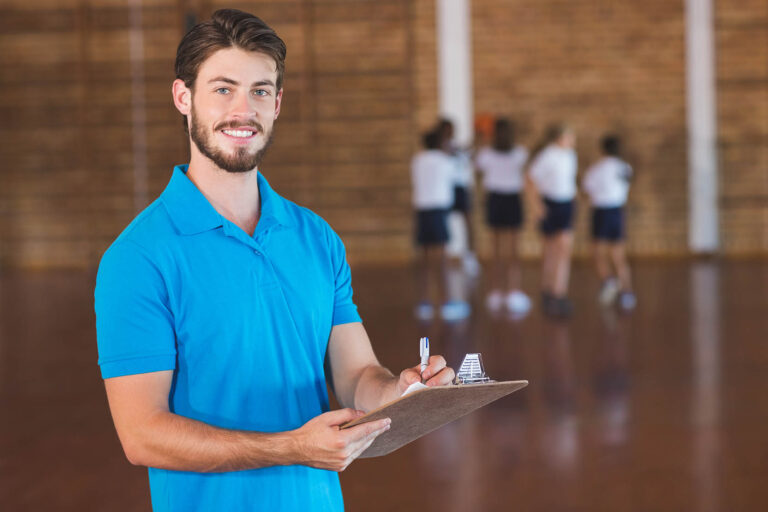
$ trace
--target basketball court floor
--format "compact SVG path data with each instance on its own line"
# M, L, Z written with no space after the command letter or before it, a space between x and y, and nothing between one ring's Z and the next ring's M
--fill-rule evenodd
M634 273L639 305L631 315L597 305L597 282L587 262L576 262L572 280L573 318L553 321L542 316L537 306L524 320L490 315L483 307L486 289L483 277L464 284L475 311L469 320L456 324L420 323L411 316L416 291L410 266L353 267L355 298L380 360L395 372L418 363L418 338L430 335L433 353L442 353L455 368L467 352L481 352L488 375L497 380L528 379L530 386L444 427L385 457L355 461L341 476L347 511L619 511L756 511L768 504L768 442L764 441L768 414L768 261L636 261ZM112 511L150 510L146 469L131 466L122 454L109 414L98 368L92 302L93 272L16 272L0 275L0 502L3 510ZM525 289L537 290L538 268L532 264L525 266Z

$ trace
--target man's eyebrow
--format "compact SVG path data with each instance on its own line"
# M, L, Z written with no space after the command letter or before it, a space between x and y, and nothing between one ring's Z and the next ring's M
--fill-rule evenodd
M218 76L208 81L208 83L222 82L227 83L233 85L240 85L240 83L233 79L222 76ZM265 86L269 86L276 87L274 82L269 79L264 79L252 83L252 87Z
M272 80L266 79L264 80L257 81L252 84L252 87L263 86L269 86L276 87L274 82Z
M208 81L208 83L223 82L228 83L232 85L239 85L239 82L236 81L232 79L222 76L218 76Z

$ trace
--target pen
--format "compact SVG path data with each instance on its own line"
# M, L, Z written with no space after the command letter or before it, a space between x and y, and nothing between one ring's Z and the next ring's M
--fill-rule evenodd
M420 373L424 372L428 365L429 355L429 339L426 337L422 337L420 340L420 356L421 360L420 367Z

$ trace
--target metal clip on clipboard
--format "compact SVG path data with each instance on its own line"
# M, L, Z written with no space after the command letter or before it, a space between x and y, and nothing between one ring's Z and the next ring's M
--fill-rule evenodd
M467 353L464 358L457 374L453 383L459 385L468 384L487 383L496 382L487 376L485 372L481 354L479 353Z

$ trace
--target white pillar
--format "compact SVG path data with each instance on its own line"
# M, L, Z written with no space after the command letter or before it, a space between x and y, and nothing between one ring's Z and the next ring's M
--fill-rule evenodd
M437 0L436 5L439 114L452 121L455 129L454 138L460 147L466 147L471 143L474 136L471 49L471 22L469 0ZM446 249L449 255L456 256L465 253L468 244L466 226L458 214L454 212L449 217L449 230L450 238Z
M471 18L469 0L438 0L436 5L437 25L439 110L441 115L453 121L455 126L455 139L462 146L467 146L472 140L474 134L471 47Z
M686 62L687 96L689 225L689 248L694 252L713 252L719 250L718 193L718 179L716 141L717 136L715 78L715 61L713 31L713 9L712 0L686 0Z

